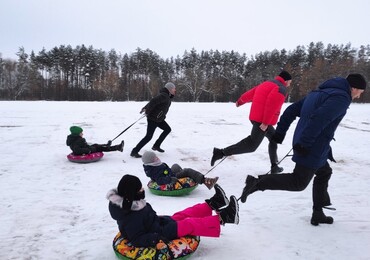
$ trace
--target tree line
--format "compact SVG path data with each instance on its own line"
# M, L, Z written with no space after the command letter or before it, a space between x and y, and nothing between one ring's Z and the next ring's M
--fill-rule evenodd
M289 93L289 101L293 102L301 98L314 89L322 82L334 76L345 76L352 72L362 73L366 78L370 80L370 45L363 45L358 48L352 47L350 43L343 45L328 44L326 47L322 42L311 43L307 46L298 46L293 50L288 51L284 49L261 52L250 57L234 51L204 51L198 52L194 49L187 51L181 56L164 59L149 49L143 50L139 48L131 54L119 54L113 49L108 52L83 45L74 47L62 45L48 50L43 49L36 54L33 51L28 55L22 46L17 53L18 60L3 59L0 54L0 100L28 100L113 101L139 101L148 100L157 94L159 90L166 82L171 81L175 83L177 87L176 101L191 102L234 102L244 92L265 80L272 79L283 69L288 70L293 76L292 88ZM370 102L370 95L368 90L358 102Z

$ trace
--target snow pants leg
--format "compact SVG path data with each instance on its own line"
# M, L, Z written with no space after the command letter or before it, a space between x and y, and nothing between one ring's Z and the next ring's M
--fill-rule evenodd
M105 152L118 151L120 149L120 145L110 146L105 145L107 144L93 144L92 147L94 147L95 152Z
M204 175L201 173L197 171L190 168L185 168L180 171L176 173L176 177L178 178L189 177L194 180L197 184L202 184L204 181Z
M157 123L157 127L163 130L163 131L160 135L156 141L153 146L159 148L164 140L171 131L171 128L166 121L161 122Z
M257 176L259 177L259 181L257 185L258 190L275 190L298 191L302 191L307 187L317 170L316 169L312 169L296 164L295 169L294 167L293 173L285 174L269 174Z
M243 139L239 142L233 145L227 147L223 149L223 153L227 156L236 154L251 153L255 151L259 147L263 140L265 136L269 139L269 145L268 150L271 164L275 164L278 162L277 151L277 144L270 140L272 136L275 132L274 126L269 126L265 132L260 129L260 122L252 121L251 120L252 126L251 134L247 137Z
M312 192L313 198L313 208L319 210L323 209L322 208L322 207L331 205L330 197L327 188L328 190L328 183L331 177L332 173L332 169L329 164L330 163L326 163L323 167L319 168L317 172L315 173L315 177L313 183L313 188Z
M157 127L157 123L154 121L147 119L147 131L145 136L144 137L136 146L132 151L138 153L152 138L154 134L155 130Z
M220 221L218 215L212 216L212 210L207 203L200 203L186 209L178 212L174 214L171 218L177 222L177 232L179 237L187 235L201 236L214 237L220 237Z

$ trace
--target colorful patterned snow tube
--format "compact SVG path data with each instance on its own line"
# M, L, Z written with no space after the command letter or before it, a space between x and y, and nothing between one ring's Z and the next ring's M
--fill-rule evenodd
M130 259L161 260L186 259L197 250L200 242L200 236L186 236L176 239L169 241L167 244L162 241L158 242L155 247L136 247L132 246L128 239L122 236L120 232L114 237L113 243L113 248L115 253L118 258L123 259Z
M177 183L173 184L169 184L159 185L155 182L151 180L147 185L147 186L152 193L156 195L165 196L181 196L186 195L192 192L198 185L198 184L194 182L194 180L188 177L184 177L186 178L180 178Z
M92 153L84 155L75 155L72 153L67 156L67 159L72 162L79 163L88 163L95 162L101 159L104 155L102 152L95 152L97 153Z

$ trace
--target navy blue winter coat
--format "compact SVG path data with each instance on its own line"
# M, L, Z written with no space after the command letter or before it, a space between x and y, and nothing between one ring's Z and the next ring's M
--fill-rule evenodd
M158 185L162 185L169 184L172 182L172 177L176 177L176 176L172 171L170 167L165 163L161 163L163 164L157 166L143 165L144 170L147 177L151 178L151 180L155 181Z
M134 246L141 247L150 247L156 245L160 239L165 240L172 240L178 237L177 234L177 223L170 216L158 216L149 203L146 203L145 207L138 211L127 210L123 208L111 201L109 203L109 210L112 218L116 220L120 231Z
M293 140L293 148L297 143L308 150L308 154L304 155L294 150L292 160L296 163L312 169L317 169L325 165L328 159L334 160L331 151L330 143L333 138L337 127L345 115L348 108L352 100L349 84L345 78L337 77L326 81L319 86L318 89L313 91L301 100L289 106L283 113L277 126L276 132L280 134L285 134L289 127L296 117L300 117L295 130Z

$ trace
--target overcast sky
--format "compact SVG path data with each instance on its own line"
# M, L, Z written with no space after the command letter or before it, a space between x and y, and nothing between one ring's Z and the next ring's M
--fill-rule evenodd
M289 51L294 49L299 45L307 46L310 42L322 42L326 44L346 44L350 42L354 48L370 44L370 0L312 0L308 1L294 0L180 0L0 0L0 52L3 58L17 58L15 54L22 45L28 54L33 50L37 54L43 47L47 50L59 45L70 45L74 47L83 44L107 51L114 49L120 53L132 53L138 48L152 50L163 58L182 56L185 50L195 49L199 52L203 50L235 51L249 56L260 52L285 49Z

